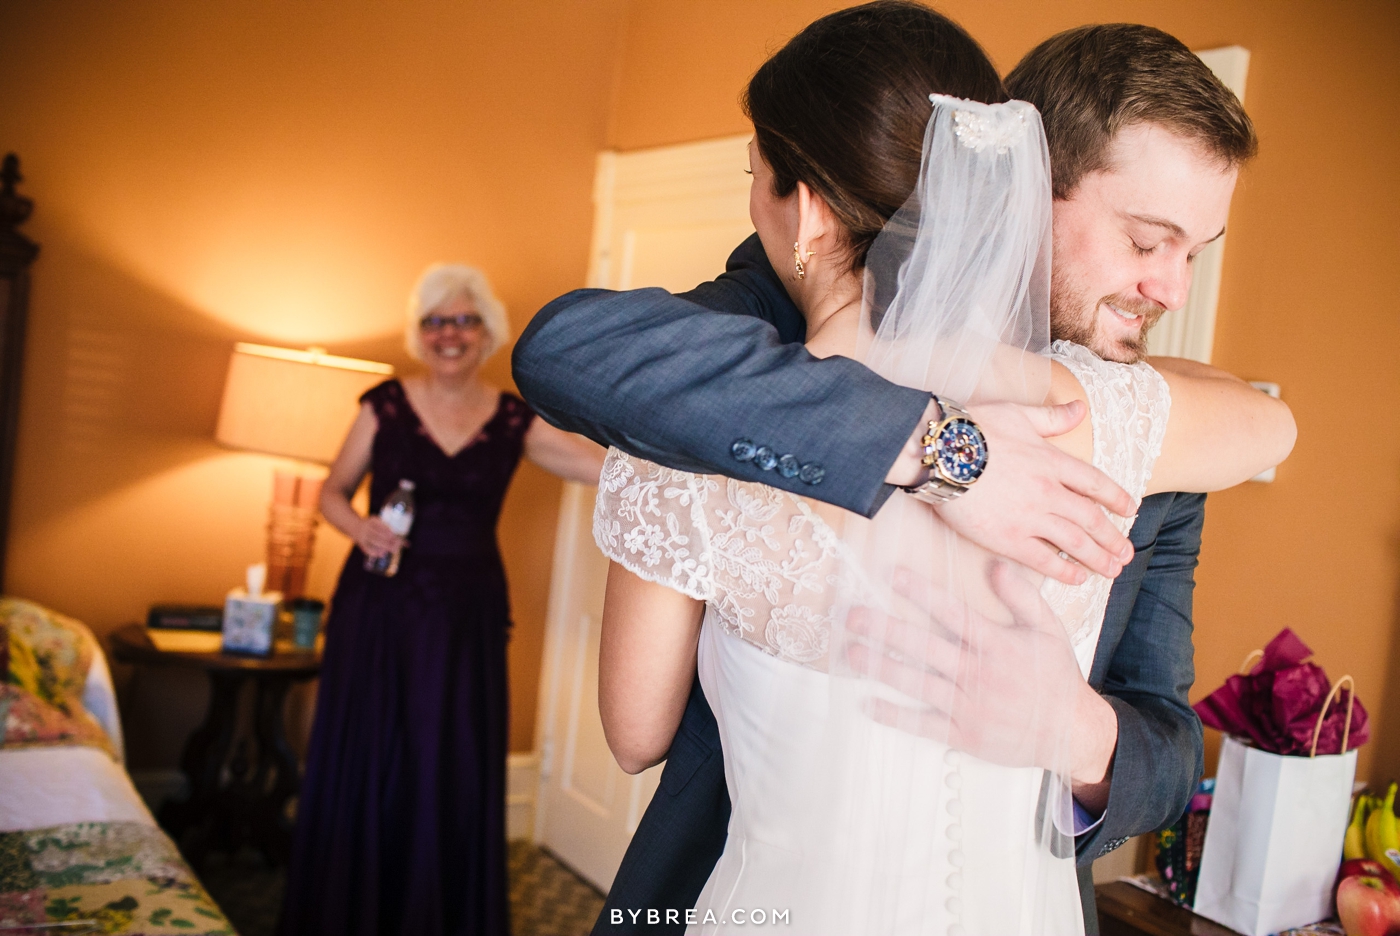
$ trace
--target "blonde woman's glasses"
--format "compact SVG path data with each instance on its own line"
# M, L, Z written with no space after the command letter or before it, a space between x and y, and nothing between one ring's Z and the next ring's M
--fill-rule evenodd
M447 315L433 314L423 317L420 321L421 331L430 332L440 331L449 325L453 325L460 331L473 331L482 327L484 323L480 315L464 313L455 315Z

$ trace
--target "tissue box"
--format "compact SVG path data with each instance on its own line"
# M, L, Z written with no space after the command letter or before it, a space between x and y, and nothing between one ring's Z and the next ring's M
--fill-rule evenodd
M276 592L267 592L251 597L242 589L235 589L227 596L224 609L222 633L222 648L224 652L264 656L270 656L273 649L274 632L281 595Z

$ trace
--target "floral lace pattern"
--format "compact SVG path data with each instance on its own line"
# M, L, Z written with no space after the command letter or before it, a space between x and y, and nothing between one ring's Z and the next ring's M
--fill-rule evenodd
M1089 406L1093 438L1093 463L1140 503L1161 449L1170 411L1170 393L1165 379L1146 363L1129 365L1105 361L1083 346L1061 340L1052 344L1052 359L1067 367L1084 389ZM1089 650L1088 662L1092 664L1092 650L1097 643L1113 581L1091 573L1086 582L1075 587L1049 578L1043 583L1042 594L1067 628L1087 678L1084 649ZM1115 527L1126 536L1135 518L1121 518L1104 511Z
M785 661L825 671L843 546L837 534L799 497L766 485L672 469L611 449L604 464L594 514L593 536L602 553L639 576L706 602L724 630ZM1140 501L1160 450L1171 403L1166 381L1146 364L1126 365L1103 361L1081 346L1056 341L1051 357L1069 368L1084 387L1090 407L1094 440L1093 464ZM1102 623L1112 581L1092 575L1079 587L1046 579L1041 592L1065 626L1086 673ZM1126 534L1133 520L1109 516L1117 528Z
M698 600L709 601L715 597L706 522L695 514L718 484L714 478L666 468L651 462L636 460L617 449L611 449L601 473L594 517L594 539L602 552L646 580L664 584Z
M612 449L605 462L594 512L594 538L603 553L639 576L707 602L724 631L789 662L825 670L832 621L830 588L834 585L839 539L802 499L766 485L670 469Z

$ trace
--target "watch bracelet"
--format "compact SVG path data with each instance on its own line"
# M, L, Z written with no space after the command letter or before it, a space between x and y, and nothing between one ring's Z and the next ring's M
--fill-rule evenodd
M935 505L939 505L953 500L962 495L968 489L950 484L941 478L932 477L921 484L902 488L907 493L919 500Z

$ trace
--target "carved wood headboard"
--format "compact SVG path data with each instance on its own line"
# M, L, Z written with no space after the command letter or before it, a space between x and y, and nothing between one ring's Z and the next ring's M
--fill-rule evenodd
M17 194L16 187L22 179L16 154L7 154L0 166L0 588L4 579L19 414L30 273L30 268L40 248L20 232L18 227L31 216L33 201Z

